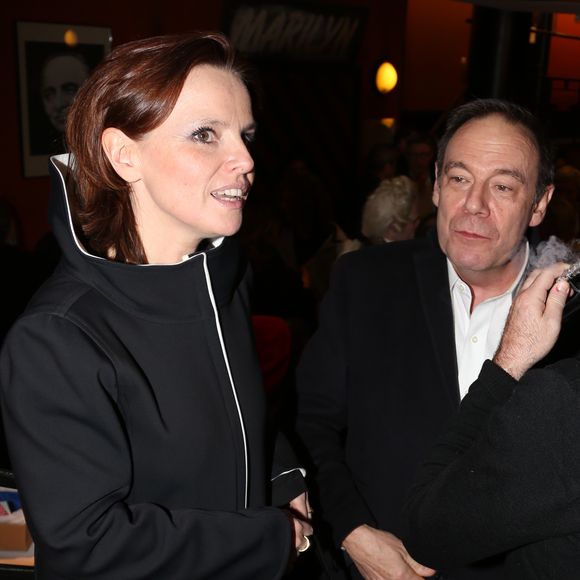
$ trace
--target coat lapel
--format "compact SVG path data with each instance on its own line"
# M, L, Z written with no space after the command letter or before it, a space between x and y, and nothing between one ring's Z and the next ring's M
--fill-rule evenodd
M440 377L446 393L452 403L457 406L460 402L454 332L453 318L446 262L445 256L440 250L435 236L430 237L431 243L427 244L414 256L415 268L421 302L427 329L430 335L435 360L440 372Z

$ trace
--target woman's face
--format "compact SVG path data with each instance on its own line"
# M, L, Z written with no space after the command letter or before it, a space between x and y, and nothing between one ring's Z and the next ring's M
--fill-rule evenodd
M255 127L249 94L242 81L231 72L208 65L202 65L193 69L187 78L173 111L163 123L140 139L131 143L138 172L137 180L132 183L134 209L140 234L149 263L173 263L195 250L202 239L233 235L241 227L243 207L253 178L254 164L246 145L253 139Z

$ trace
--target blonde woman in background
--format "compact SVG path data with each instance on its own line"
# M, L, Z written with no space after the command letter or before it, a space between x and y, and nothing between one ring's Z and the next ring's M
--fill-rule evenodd
M417 189L415 183L406 176L397 176L382 181L374 191L370 194L365 203L362 215L361 231L367 243L375 245L386 242L412 239L419 223Z

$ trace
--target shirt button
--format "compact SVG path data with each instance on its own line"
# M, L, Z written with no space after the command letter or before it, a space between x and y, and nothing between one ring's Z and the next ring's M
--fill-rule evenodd
M472 344L473 343L477 343L478 341L478 337L474 335L474 336L471 337Z

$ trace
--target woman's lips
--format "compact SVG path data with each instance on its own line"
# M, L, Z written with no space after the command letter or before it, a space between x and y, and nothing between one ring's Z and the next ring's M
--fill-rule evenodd
M212 197L222 204L234 208L242 208L247 198L248 192L246 189L234 188L229 188L218 191L211 192Z

